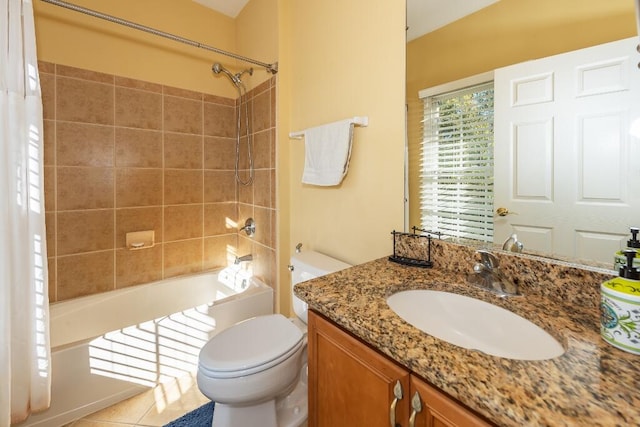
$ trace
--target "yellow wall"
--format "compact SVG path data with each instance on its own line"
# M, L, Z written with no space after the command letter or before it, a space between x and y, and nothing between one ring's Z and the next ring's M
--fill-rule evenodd
M237 97L237 92L227 79L214 76L210 68L215 61L234 71L254 67L254 76L242 76L250 89L273 76L263 68L206 50L169 40L36 0L34 4L35 11L38 54L40 60L173 86L228 97ZM278 50L278 0L250 0L235 20L190 0L72 0L73 4L143 25L213 47L268 63L277 62Z
M407 44L407 102L409 106L409 126L408 130L410 159L410 188L411 212L410 225L419 225L418 163L419 115L421 104L418 99L419 90L512 64L591 46L632 36L637 33L634 15L634 2L630 0L501 0L491 6L413 41Z
M287 52L286 77L290 79L289 95L291 106L285 113L289 115L287 126L280 126L280 144L289 144L289 172L290 234L288 242L282 242L281 254L289 255L297 243L302 243L306 249L318 250L353 264L388 255L392 249L391 231L403 227L403 178L405 55L405 0L333 0L311 1L283 0L288 20L280 26L291 30L284 48ZM283 134L353 116L369 116L369 126L355 129L351 161L347 175L341 185L334 187L318 187L301 184L304 156L304 140L285 140Z
M217 54L125 27L36 0L34 4L38 55L40 60L163 84L228 97L237 97L237 92L227 79L216 78L211 71L212 62L219 61L229 67L239 67L234 60ZM236 21L190 0L72 0L74 4L170 33L228 51L236 51Z
M237 49L243 55L265 63L270 64L277 61L278 55L278 9L277 0L250 0L236 19L237 27L236 31ZM249 64L242 63L237 66L241 69L251 67L255 70L253 76L246 79L249 87L253 87L273 76L265 68Z

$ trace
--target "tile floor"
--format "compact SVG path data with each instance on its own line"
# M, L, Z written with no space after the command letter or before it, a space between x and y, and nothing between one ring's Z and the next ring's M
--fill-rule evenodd
M207 403L208 399L200 393L196 383L195 374L192 374L168 383L161 384L156 387L131 398L66 425L65 427L130 427L134 426L147 427L162 426L196 408Z

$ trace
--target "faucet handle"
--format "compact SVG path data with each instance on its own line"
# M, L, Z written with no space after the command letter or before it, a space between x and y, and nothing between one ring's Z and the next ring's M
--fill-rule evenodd
M497 257L487 250L483 249L480 249L475 252L481 255L481 263L484 268L488 270L492 270L499 267L499 261Z
M249 237L253 237L255 235L256 229L256 225L254 219L250 217L245 221L245 225L238 230L241 231L245 231L245 232Z

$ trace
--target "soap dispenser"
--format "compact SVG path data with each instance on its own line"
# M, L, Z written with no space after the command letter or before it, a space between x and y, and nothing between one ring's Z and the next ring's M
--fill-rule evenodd
M638 234L640 229L637 227L631 227L630 232L632 236L630 240L627 241L627 249L632 250L636 252L633 265L637 268L640 268L640 240L638 240ZM614 256L614 270L618 271L620 267L626 265L626 258L623 251L617 251Z
M626 264L619 269L619 277L605 282L601 285L601 335L606 342L618 348L634 354L640 354L640 269L632 265L637 254L636 250L625 250Z

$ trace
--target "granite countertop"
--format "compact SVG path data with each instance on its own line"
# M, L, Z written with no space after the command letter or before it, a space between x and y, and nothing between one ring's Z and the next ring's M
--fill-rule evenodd
M320 313L462 403L500 426L621 426L640 425L640 357L612 347L601 338L599 331L598 289L592 285L584 292L564 286L565 294L547 290L537 291L526 280L519 284L523 296L502 298L479 288L468 285L466 279L469 269L422 268L403 266L383 258L296 285L294 293L309 304L310 308ZM385 300L391 294L408 289L427 289L442 290L477 298L507 309L535 323L556 338L567 350L559 358L541 361L524 361L496 357L459 347L431 336L405 322L389 308Z

